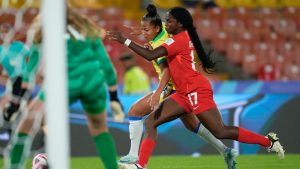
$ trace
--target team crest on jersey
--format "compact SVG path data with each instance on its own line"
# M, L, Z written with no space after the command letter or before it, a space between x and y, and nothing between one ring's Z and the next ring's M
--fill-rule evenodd
M168 45L170 45L175 42L174 41L172 38L168 38L170 39L167 39L165 43Z

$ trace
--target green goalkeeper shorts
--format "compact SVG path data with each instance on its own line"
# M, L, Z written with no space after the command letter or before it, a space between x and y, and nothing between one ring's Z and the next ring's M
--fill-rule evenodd
M79 100L81 103L85 111L89 114L97 114L101 113L105 110L106 104L106 90L104 77L100 70L95 72L87 73L76 78L69 78L68 84L69 100L69 104L71 104ZM40 100L44 101L44 92L42 91L39 95Z

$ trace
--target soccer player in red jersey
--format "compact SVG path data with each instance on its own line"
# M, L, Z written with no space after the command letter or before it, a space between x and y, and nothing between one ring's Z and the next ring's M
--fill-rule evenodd
M205 127L218 139L227 139L236 140L240 142L251 144L258 144L264 147L268 148L268 150L277 152L280 158L284 158L284 151L275 133L269 133L266 137L255 133L240 127L232 126L226 126L223 122L219 111L213 99L213 92L209 81L206 77L196 70L196 66L193 60L195 50L202 63L201 66L205 72L209 72L214 69L215 63L211 60L210 53L206 54L193 24L193 20L190 14L185 8L179 7L173 7L168 13L166 19L166 31L174 36L168 39L163 45L153 50L146 49L127 39L117 32L110 32L107 36L111 39L123 43L138 54L148 60L152 60L162 56L166 56L169 67L170 74L177 90L176 92L162 102L157 109L154 110L145 121L146 127L146 133L140 149L140 156L139 161L135 164L122 165L123 168L145 168L156 144L157 134L157 127L162 124L175 119L186 113L191 113L195 114Z
M160 80L157 88L154 92L147 95L143 97L133 104L128 112L129 124L130 151L127 155L120 158L120 163L137 163L139 156L139 148L143 133L144 120L143 118L150 114L152 110L156 108L162 100L170 95L176 91L175 87L173 83L170 79L169 70L167 65L167 61L165 57L161 57L152 61L152 62ZM191 113L183 115L179 118L183 123L187 129L201 137L208 143L214 147L224 158L228 169L236 169L236 161L237 151L228 147L222 143L219 139L217 139L201 124L196 115ZM149 4L147 8L147 12L143 17L141 23L141 30L134 28L131 32L136 32L136 35L143 34L148 43L149 48L154 49L162 45L170 36L166 31L164 24L158 14L155 5ZM194 61L196 64L200 62L197 56Z

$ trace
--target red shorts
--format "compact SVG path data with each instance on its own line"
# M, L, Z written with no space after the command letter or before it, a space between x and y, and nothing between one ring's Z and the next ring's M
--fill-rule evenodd
M216 107L216 105L213 99L213 94L212 90L203 90L199 89L197 90L192 92L188 94L184 95L177 92L173 94L170 96L171 98L185 109L187 113L193 112L196 115L201 113L212 108Z

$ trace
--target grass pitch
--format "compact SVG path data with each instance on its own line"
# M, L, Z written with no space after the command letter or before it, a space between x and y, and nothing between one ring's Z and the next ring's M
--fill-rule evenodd
M199 157L194 158L189 156L153 156L150 160L149 164L147 168L150 169L227 169L224 161L221 156L204 155ZM300 154L288 154L284 160L279 160L274 153L271 155L242 155L237 158L237 169L300 169ZM71 165L71 169L104 169L99 159L95 157L83 157L81 158L72 158ZM30 164L32 162L28 162L26 169L31 169ZM3 160L0 161L1 166L3 166Z

